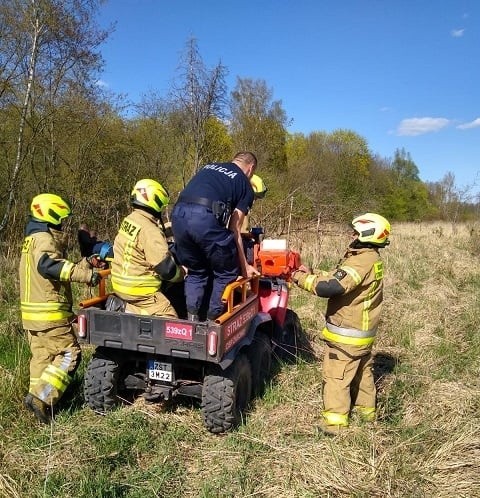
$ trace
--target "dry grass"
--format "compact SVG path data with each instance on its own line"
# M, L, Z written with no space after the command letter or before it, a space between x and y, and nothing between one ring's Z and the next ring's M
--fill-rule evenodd
M474 239L468 227L459 227L456 234L447 225L394 224L391 246L382 251L386 265L385 310L376 347L379 419L373 426L355 422L348 431L334 438L326 437L317 428L321 408L321 343L318 333L323 324L324 301L297 289L292 290L292 305L300 317L317 360L282 366L263 398L255 403L244 426L229 435L213 436L203 428L199 408L186 403L170 406L150 405L140 402L100 418L84 407L61 413L52 428L30 427L31 420L20 405L21 395L1 403L0 496L99 497L306 497L480 497L480 360L479 303L480 277ZM349 240L333 230L320 241L307 234L296 240L306 260L316 266L337 261ZM9 366L0 367L0 387L4 391L15 382Z

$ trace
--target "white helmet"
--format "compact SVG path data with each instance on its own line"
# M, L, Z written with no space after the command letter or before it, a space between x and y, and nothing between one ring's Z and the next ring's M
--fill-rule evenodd
M150 179L142 179L137 182L133 188L130 200L132 205L138 207L151 211L154 215L158 217L163 209L169 204L169 196L167 191L161 184L154 180Z
M363 243L367 243L382 247L388 245L389 241L388 237L391 231L391 226L388 220L382 216L374 213L367 213L353 219L352 224L353 229L358 233L358 240Z

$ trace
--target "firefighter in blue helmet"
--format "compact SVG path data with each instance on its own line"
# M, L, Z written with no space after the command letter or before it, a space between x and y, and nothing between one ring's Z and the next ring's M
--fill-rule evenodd
M247 262L243 248L241 229L245 217L251 209L254 199L254 193L250 180L257 166L257 159L252 152L238 152L231 162L207 164L190 181L181 193L172 214L172 226L176 247L176 254L180 263L188 269L185 285L186 302L189 319L197 320L203 303L208 300L207 319L215 319L224 311L221 297L226 286L240 275L247 277L258 275L258 271ZM211 284L211 295L206 297L206 289Z

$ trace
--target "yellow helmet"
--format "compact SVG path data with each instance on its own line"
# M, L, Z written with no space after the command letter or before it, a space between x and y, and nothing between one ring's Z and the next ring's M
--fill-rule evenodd
M258 199L265 197L267 190L268 190L262 178L255 174L250 178L250 182L254 191L255 198Z
M142 179L136 183L131 193L131 205L142 208L146 208L154 214L159 215L163 209L163 208L167 206L169 202L169 195L166 189L161 184L154 180L150 179Z
M374 213L367 213L353 219L352 224L353 229L358 233L358 240L363 243L367 243L382 247L383 247L389 244L388 237L391 231L391 226L388 220L382 216Z
M44 193L36 196L33 199L30 207L31 215L35 220L49 223L53 225L60 225L64 219L71 215L71 208L68 202L57 195L48 193Z

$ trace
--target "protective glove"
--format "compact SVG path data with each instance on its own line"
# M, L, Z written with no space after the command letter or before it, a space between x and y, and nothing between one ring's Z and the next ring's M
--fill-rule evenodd
M97 271L92 271L92 275L90 281L88 285L92 287L94 287L98 285L102 277L101 276Z
M301 276L305 274L306 273L299 270L297 270L293 272L291 276L291 280L294 284L298 285L298 281Z
M297 270L292 273L291 279L294 284L298 285L299 281L304 279L306 275L311 274L311 272L309 268L302 264Z
M309 274L313 273L312 272L312 270L310 268L305 265L301 264L299 268L298 267L298 271Z
M106 269L108 265L106 261L102 260L99 255L100 254L93 254L91 255L86 258L88 262L92 268L101 269Z

